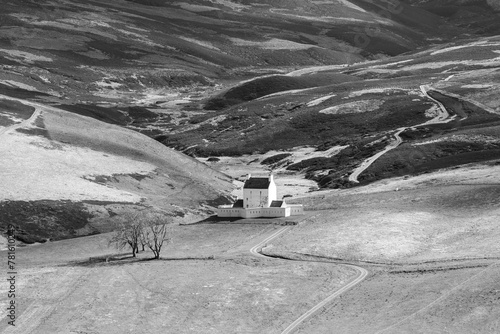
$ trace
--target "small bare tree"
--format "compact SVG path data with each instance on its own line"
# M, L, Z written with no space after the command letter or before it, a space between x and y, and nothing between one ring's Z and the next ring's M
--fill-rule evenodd
M117 249L122 249L128 246L131 248L133 257L136 257L136 255L139 251L139 243L141 242L143 227L143 223L138 214L125 214L122 220L117 223L117 228L114 234L109 241L109 245L114 245Z
M172 218L168 216L160 214L152 214L154 215L149 215L144 223L142 231L142 237L145 242L154 254L154 259L159 259L161 250L164 244L170 243L172 239Z

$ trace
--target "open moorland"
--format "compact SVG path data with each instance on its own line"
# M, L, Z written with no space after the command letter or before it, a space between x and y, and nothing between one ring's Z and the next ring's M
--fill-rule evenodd
M497 16L486 3L477 3L469 21L490 22L489 30L461 26L461 20L405 1L396 5L383 1L216 1L194 0L189 2L149 1L23 1L5 1L0 16L0 133L2 140L0 219L4 231L8 220L20 229L19 239L27 243L100 233L113 229L112 222L126 212L143 208L160 209L179 219L193 221L211 214L214 206L226 202L234 188L226 174L236 178L250 170L280 172L283 185L290 187L283 195L295 196L319 188L347 187L354 184L345 178L363 161L386 147L395 128L424 122L433 118L432 104L427 97L416 95L418 87L437 72L401 70L388 59L466 33L484 39L482 65L489 70L495 65L489 54L496 47L494 35L498 26L493 19ZM386 75L395 86L397 76L405 90L395 89L388 97L383 73L378 81L366 70L378 67L395 73ZM381 171L368 171L358 179L364 183L393 175L383 167ZM201 158L210 168L164 146ZM375 91L373 96L362 95L374 85L384 91ZM408 108L401 112L396 107L411 101ZM415 62L429 63L427 58L415 56ZM252 155L248 168L240 164ZM214 155L227 164L207 159ZM461 96L458 83L453 92Z
M498 219L500 212L498 165L479 164L432 173L412 178L400 178L374 183L368 187L338 191L325 191L320 195L302 200L317 211L289 233L280 237L262 251L267 255L298 260L316 260L354 263L368 269L372 274L357 287L342 295L309 321L303 323L298 333L328 333L333 327L344 333L495 333L500 330L498 319L500 314L498 285L500 257Z
M496 0L250 0L110 0L18 0L1 2L0 29L0 257L7 258L6 226L15 226L17 282L16 327L9 326L2 312L1 333L292 333L488 333L500 333L500 256L498 219L500 212L500 6ZM304 205L306 215L289 219L223 220L211 216L218 205L230 203L240 192L246 174L275 173L281 199ZM173 238L156 261L147 249L135 257L108 244L119 224L133 213L162 212L172 220ZM0 283L0 294L6 297L9 286ZM0 307L5 310L9 301L2 298Z
M500 121L500 111L498 103L498 36L476 41L468 41L436 47L430 50L383 60L352 65L347 68L333 69L327 67L313 68L274 77L276 81L288 78L320 82L330 74L332 82L321 87L286 91L266 95L191 119L195 124L160 138L165 144L198 156L234 157L243 154L256 156L255 160L264 164L264 170L273 170L279 173L298 173L317 182L321 188L343 188L384 178L419 173L457 165L499 158L498 126ZM225 99L229 103L237 91L243 100L254 92L260 81L265 88L267 77L243 83L215 99ZM359 173L354 180L350 177L362 163L386 149L390 148ZM316 152L304 160L299 152L306 146ZM210 163L215 168L225 168L215 158Z
M162 260L153 261L149 252L140 252L137 260L108 246L109 233L17 248L20 275L19 288L23 295L18 326L28 333L59 333L77 331L104 333L131 333L147 325L153 333L282 333L295 319L356 278L356 271L346 263L368 270L368 276L355 286L329 302L297 326L296 333L329 333L333 327L347 333L421 333L438 332L453 333L497 333L499 328L498 288L500 253L498 245L499 183L498 165L479 164L427 174L411 178L395 178L352 189L320 191L315 197L297 199L312 209L306 216L295 218L299 223L263 245L262 253L271 257L255 257L249 250L281 229L282 220L257 219L229 221L209 219L193 224L174 226L173 240L162 252ZM5 333L13 332L2 323Z
M18 239L27 243L40 242L50 239L54 240L109 231L113 229L113 221L126 212L132 212L146 208L162 210L183 221L198 220L211 212L209 205L223 201L227 192L232 190L232 183L228 177L137 132L41 104L0 95L3 106L16 106L5 114L12 116L0 131L0 149L2 153L0 180L2 191L0 195L0 221L4 230L9 222L18 228ZM27 119L26 110L33 112Z
M297 195L319 188L346 188L389 177L429 171L498 157L497 125L500 120L497 100L499 31L497 8L486 0L466 1L458 8L448 1L434 2L405 0L400 2L354 0L350 1L197 1L183 2L123 0L111 3L100 1L7 2L0 16L3 25L0 30L0 93L11 98L1 98L0 127L11 127L37 141L54 141L36 146L82 145L81 126L99 123L82 123L74 128L48 113L30 121L37 128L29 130L18 124L31 117L29 101L69 112L62 115L85 116L145 134L167 146L199 159L210 167L237 178L248 171L274 171L295 188L286 194ZM145 175L156 169L151 165L120 170L118 161L116 170L73 173L88 189L91 177L108 188L93 200L110 201L109 189L119 181L128 190L149 192L160 184ZM46 201L82 199L83 195L57 196L57 181L44 181L46 189L39 194L20 196L4 206L10 211L13 205L29 212L40 205L58 208L59 204ZM9 185L8 192L26 193L26 187ZM22 160L14 159L4 169L24 171L15 167ZM213 205L225 201L218 191ZM112 202L131 202L116 195ZM221 188L226 196L232 191L229 185ZM443 103L447 117L439 110L438 103ZM166 209L176 215L186 210ZM166 187L178 187L166 180ZM95 143L89 142L87 148L94 149Z
M200 224L176 227L174 242L166 248L164 258L159 261L148 261L149 253L140 253L140 260L134 260L107 247L107 234L55 242L18 249L21 276L17 287L23 293L17 326L27 333L56 333L85 331L99 333L131 333L143 330L145 325L152 333L278 333L308 309L355 276L355 271L347 267L322 263L293 263L289 261L254 258L248 250L275 229L274 225L259 224ZM3 321L0 325L4 333L12 333ZM104 255L120 260L104 262Z
M406 52L428 43L428 34L437 32L442 40L467 31L481 35L487 33L479 30L465 29L429 11L401 3L397 7L380 0L378 4L364 0L323 2L303 0L287 1L218 1L197 0L172 2L163 0L77 1L35 1L5 2L0 18L2 25L0 36L1 91L19 95L38 95L50 99L63 98L66 103L99 105L150 104L180 100L191 97L195 100L208 92L219 89L229 82L268 73L278 73L305 66L344 64ZM378 33L368 44L361 38L367 25ZM484 17L477 15L476 20L484 21ZM495 14L484 11L491 19Z

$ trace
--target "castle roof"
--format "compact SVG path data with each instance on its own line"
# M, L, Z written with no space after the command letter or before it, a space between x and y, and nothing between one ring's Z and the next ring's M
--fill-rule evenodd
M282 206L284 202L285 201L279 201L275 200L271 202L270 207L282 207Z
M268 189L270 184L270 179L266 177L251 177L245 182L244 187L244 189Z
M244 204L243 199L239 199L233 204L233 208L243 208Z

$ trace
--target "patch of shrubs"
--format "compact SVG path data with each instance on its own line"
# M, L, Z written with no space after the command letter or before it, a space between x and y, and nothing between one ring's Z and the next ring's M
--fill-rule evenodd
M132 120L133 123L135 123L147 120L153 120L158 119L159 115L157 113L153 112L146 108L138 106L131 106L124 109Z
M267 158L262 161L261 164L264 165L271 165L276 163L292 155L291 153L281 153L283 154L278 154Z
M347 188L351 186L351 182L347 178L343 177L339 177L338 173L333 173L323 177L318 181L318 185L320 188L341 189Z
M250 101L270 94L290 90L299 89L329 85L335 83L341 83L349 81L360 80L357 78L343 74L329 75L315 75L300 77L296 77L277 75L253 80L232 88L223 94L213 98L206 103L204 109L209 110L220 110L246 101ZM292 107L297 109L301 105L297 105Z
M166 1L164 0L128 0L126 1L137 3L142 5L158 7L161 7L165 6Z
M331 158L321 157L317 157L315 158L307 159L291 165L286 168L289 170L298 171L302 170L307 169L310 171L317 170L326 169L333 164L335 164L337 159Z
M0 230L5 230L8 222L16 227L16 239L26 243L43 242L48 239L57 240L79 236L76 231L89 225L89 221L92 217L83 203L78 202L41 200L42 201L8 201L0 203Z
M332 157L318 157L301 161L287 167L288 170L293 170L297 171L307 169L308 172L330 169L337 169L341 167L359 163L363 160L373 155L377 152L381 150L386 146L386 142L378 142L373 145L353 146L346 148Z

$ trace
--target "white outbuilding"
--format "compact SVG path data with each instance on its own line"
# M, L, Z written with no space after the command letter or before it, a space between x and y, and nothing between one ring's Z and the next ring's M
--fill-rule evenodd
M238 200L231 205L218 206L217 213L219 217L238 217L247 218L270 217L286 217L294 215L299 215L303 214L303 205L289 205L283 200L277 200L277 188L272 174L267 177L253 177L249 174L243 187L243 198Z

